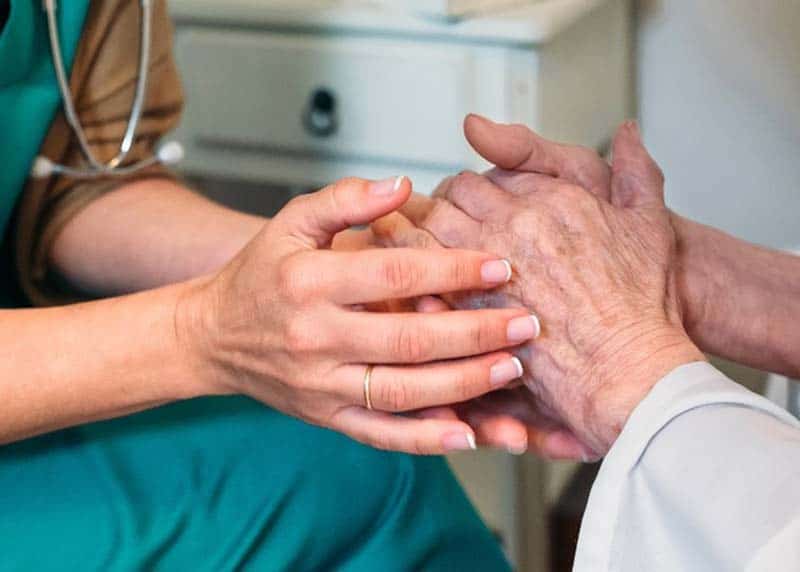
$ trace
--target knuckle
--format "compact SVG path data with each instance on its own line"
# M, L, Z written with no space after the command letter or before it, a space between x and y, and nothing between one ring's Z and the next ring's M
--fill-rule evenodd
M436 237L448 243L446 238L451 232L453 225L453 214L456 208L448 200L437 199L433 204L427 217L422 226Z
M330 185L329 190L333 200L338 201L344 194L349 192L352 190L361 191L365 191L370 183L366 180L355 177L347 177L339 180Z
M291 257L281 262L278 267L277 288L281 295L292 303L298 305L302 305L308 303L316 294L319 288L318 281L318 273L313 271L312 265L297 257Z
M292 355L304 355L321 350L321 337L318 331L311 327L312 321L303 316L294 316L288 320L285 326L284 341L287 351Z
M306 208L311 201L311 196L307 194L302 194L293 198L288 202L284 208L286 210L301 212L305 212Z
M465 256L463 257L459 256L454 258L448 268L446 278L448 282L449 289L454 291L468 288L473 285L474 279L480 272L475 267L475 262L469 259Z
M575 205L583 204L589 197L588 193L583 188L573 184L567 184L561 188L556 201L560 206L569 208Z
M367 192L368 187L370 183L367 180L353 177L348 177L336 181L323 191L328 204L324 205L329 209L329 212L342 214L346 218L351 218L353 213L353 208L356 203L354 199L356 195L360 196Z
M399 412L411 409L415 400L414 390L402 383L394 383L390 382L381 385L378 392L378 396L383 409L394 412Z
M494 323L488 319L483 319L472 335L474 346L479 353L483 353L494 349L497 341L497 329Z
M353 177L347 177L334 182L329 188L332 205L335 207L341 204L342 196L352 190L364 190L368 184L365 180Z
M577 215L590 211L596 206L596 198L582 187L570 184L560 187L552 197L551 203L556 210L561 216L562 219L573 219Z
M395 246L402 245L405 241L405 234L402 223L404 216L397 212L393 212L374 221L370 224L370 228L377 239L382 240L384 246Z
M276 273L276 288L283 296L292 294L295 279L296 269L296 262L291 258L282 260L277 266Z
M516 212L512 217L510 221L510 231L512 236L523 238L531 236L539 225L540 223L539 216L533 209L525 209Z
M302 417L305 421L318 426L327 427L331 427L334 422L334 415L331 411L325 399L318 399L316 400L311 400L307 403L304 406ZM309 386L314 388L314 385Z
M278 214L277 217L285 218L297 224L307 224L314 210L314 199L313 194L301 194L288 201Z
M481 179L481 176L475 172L470 170L464 170L459 173L453 177L453 186L460 187L466 185L470 185Z
M463 171L452 178L451 183L447 189L445 197L454 202L459 202L463 199L467 198L475 189L479 185L483 182L483 177L472 171Z
M415 455L427 455L431 454L435 452L433 447L421 436L415 436L412 441L410 449L410 452Z
M423 331L408 326L404 326L399 329L391 343L394 355L402 362L407 363L417 363L425 361L429 354L430 340L430 336L426 335Z
M423 274L420 269L416 264L409 264L407 261L397 257L389 257L380 262L378 269L378 279L400 296L412 292L420 283L423 278Z
M477 390L483 385L481 382L484 377L478 377L474 371L462 371L455 374L451 382L454 392L454 396L457 401L466 401L475 396Z

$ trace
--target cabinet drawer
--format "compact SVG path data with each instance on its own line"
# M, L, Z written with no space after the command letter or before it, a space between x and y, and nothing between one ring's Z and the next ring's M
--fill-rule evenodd
M470 156L460 131L464 114L475 110L476 57L470 47L386 39L194 28L181 28L176 36L176 51L188 95L187 113L182 134L188 147L212 147L239 148L295 158L354 159L362 161L437 168L458 168Z

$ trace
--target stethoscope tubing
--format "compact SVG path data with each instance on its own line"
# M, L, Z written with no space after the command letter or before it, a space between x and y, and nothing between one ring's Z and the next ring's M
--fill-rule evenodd
M140 31L141 39L139 52L138 75L134 98L125 132L116 156L107 163L100 162L93 154L77 114L69 87L61 50L56 18L56 0L44 0L44 6L47 14L48 32L56 77L63 104L66 119L75 135L82 153L88 164L87 169L71 168L42 158L49 167L47 174L60 173L76 178L91 178L107 176L124 176L161 161L157 155L135 164L124 167L119 167L131 150L142 114L147 90L151 43L152 0L139 0L142 12Z

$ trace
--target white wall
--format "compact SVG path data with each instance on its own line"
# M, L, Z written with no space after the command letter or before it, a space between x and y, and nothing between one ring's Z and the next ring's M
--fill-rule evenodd
M668 202L679 212L724 229L746 239L774 246L800 246L800 0L640 0L638 12L638 81L640 114L645 139L668 177Z

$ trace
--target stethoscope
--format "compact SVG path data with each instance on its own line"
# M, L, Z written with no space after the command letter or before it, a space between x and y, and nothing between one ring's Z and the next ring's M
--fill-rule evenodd
M116 156L106 163L99 161L92 152L75 109L64 67L56 19L56 0L44 0L43 4L47 15L49 38L55 72L62 100L66 119L73 131L87 163L84 168L74 168L57 163L41 155L36 158L31 173L32 177L42 178L57 174L63 174L75 178L84 179L113 176L125 176L155 164L175 164L183 158L183 147L177 142L168 142L160 146L153 156L133 164L121 166L133 146L137 127L141 118L147 86L151 44L151 17L152 11L151 0L140 0L142 13L141 26L141 41L137 83L134 98L125 132Z

